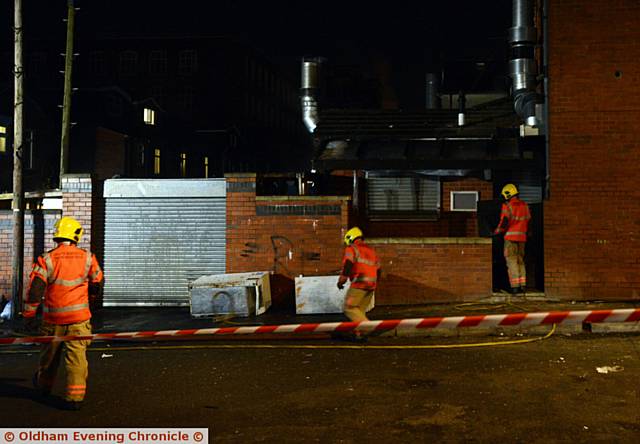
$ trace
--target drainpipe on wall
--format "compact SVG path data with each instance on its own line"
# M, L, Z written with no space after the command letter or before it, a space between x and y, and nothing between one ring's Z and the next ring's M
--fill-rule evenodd
M313 133L319 121L318 114L318 100L319 78L320 65L323 63L324 59L317 57L308 58L306 57L302 59L301 74L301 100L303 121L309 133Z
M549 83L548 60L548 0L543 0L542 8L543 8L542 14L543 42L543 72L544 78L543 82L544 94L543 115L544 123L545 151L545 177L544 198L549 200L550 194L550 169L549 165L550 161L549 157L550 151L550 143L549 112Z
M536 66L534 58L534 51L536 39L536 30L533 24L533 0L513 0L513 8L512 13L513 25L509 30L509 40L511 47L511 58L509 64L509 74L513 82L512 91L515 112L530 126L538 126L535 114L536 97Z
M439 93L440 86L439 75L436 73L426 73L425 80L425 105L426 109L441 109L441 99Z

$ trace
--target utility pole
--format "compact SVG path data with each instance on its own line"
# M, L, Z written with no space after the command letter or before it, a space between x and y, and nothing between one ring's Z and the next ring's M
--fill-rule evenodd
M13 197L12 201L13 219L12 281L12 297L13 309L12 318L16 319L21 307L24 267L24 197L22 172L23 142L23 64L22 43L23 39L22 14L22 0L14 0L14 116L13 127L14 131L13 144Z
M61 149L60 158L60 187L62 183L62 176L68 172L69 141L70 133L70 117L72 84L73 48L74 26L75 11L74 0L67 0L67 29L65 58L64 81L64 92L62 114Z

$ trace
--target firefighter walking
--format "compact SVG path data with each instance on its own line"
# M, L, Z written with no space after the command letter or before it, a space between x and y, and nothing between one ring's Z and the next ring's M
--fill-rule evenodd
M500 220L498 226L494 232L494 237L504 233L504 251L511 289L512 294L521 294L525 292L526 282L526 269L524 260L526 244L531 216L529 206L518 197L519 193L517 187L513 184L507 184L502 189L501 194L505 200L502 206Z
M28 331L36 328L36 312L39 305L43 302L43 321L39 332L45 336L91 335L91 324L90 299L99 298L102 292L103 274L93 254L77 247L83 233L83 229L80 223L71 217L63 217L56 223L53 238L57 245L54 249L40 256L34 264L30 277L30 283L23 312L24 321ZM66 373L65 409L78 410L85 396L88 373L86 350L91 340L76 340L64 342L54 341L43 345L40 355L39 367L33 378L33 384L44 395L48 395L53 387L60 362L63 359Z
M342 262L342 271L337 284L339 289L343 289L349 279L351 283L346 295L344 305L344 314L353 322L368 321L366 310L370 304L377 286L377 280L380 269L380 263L375 250L364 242L363 233L358 227L353 227L347 231L344 237L345 250Z

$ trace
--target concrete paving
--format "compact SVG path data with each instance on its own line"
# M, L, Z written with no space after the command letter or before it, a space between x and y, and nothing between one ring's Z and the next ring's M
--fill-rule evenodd
M477 341L472 338L375 338L365 347L348 348L332 341L254 341L186 343L128 344L124 347L95 343L88 354L90 368L87 398L81 412L59 411L55 398L39 398L31 387L31 376L37 363L37 349L11 354L0 354L0 424L4 427L207 427L211 443L296 443L303 442L354 443L444 442L494 443L498 442L525 443L636 443L640 435L640 393L637 382L640 377L640 335L597 334L570 336L556 334L545 340L526 344L457 349L425 349L420 346L451 345ZM60 394L63 390L60 380L53 393Z
M125 332L222 327L252 325L271 325L344 321L348 319L340 314L314 315L297 315L291 310L285 310L272 307L264 315L249 317L239 317L221 316L209 318L191 318L188 307L123 307L121 308L104 308L93 315L94 332ZM529 312L595 310L625 308L640 308L640 301L605 302L601 301L589 302L556 301L545 299L542 294L530 295L525 298L496 294L491 297L479 301L454 304L443 304L392 306L377 306L368 314L371 320L459 316L469 315ZM515 336L544 334L549 330L549 326L534 326L528 327L515 326L511 327L469 327L454 329L437 328L408 330L392 330L383 334L387 336L445 337L460 336ZM631 323L610 323L583 325L561 325L556 328L560 334L586 334L593 332L635 333L640 332L640 321ZM20 330L20 325L7 322L0 325L0 334L8 336L15 330Z

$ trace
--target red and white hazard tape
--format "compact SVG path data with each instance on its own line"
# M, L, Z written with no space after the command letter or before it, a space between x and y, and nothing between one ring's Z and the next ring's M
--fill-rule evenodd
M442 328L519 326L529 326L555 324L570 324L616 322L640 322L640 308L638 309L623 309L545 312L440 317L352 322L313 323L231 327L156 331L147 331L112 333L101 333L83 336L45 336L0 338L0 345L28 343L42 343L77 340L104 341L122 339L130 339L182 337L216 335L242 335L255 334L345 332L356 330L367 332L376 331Z

